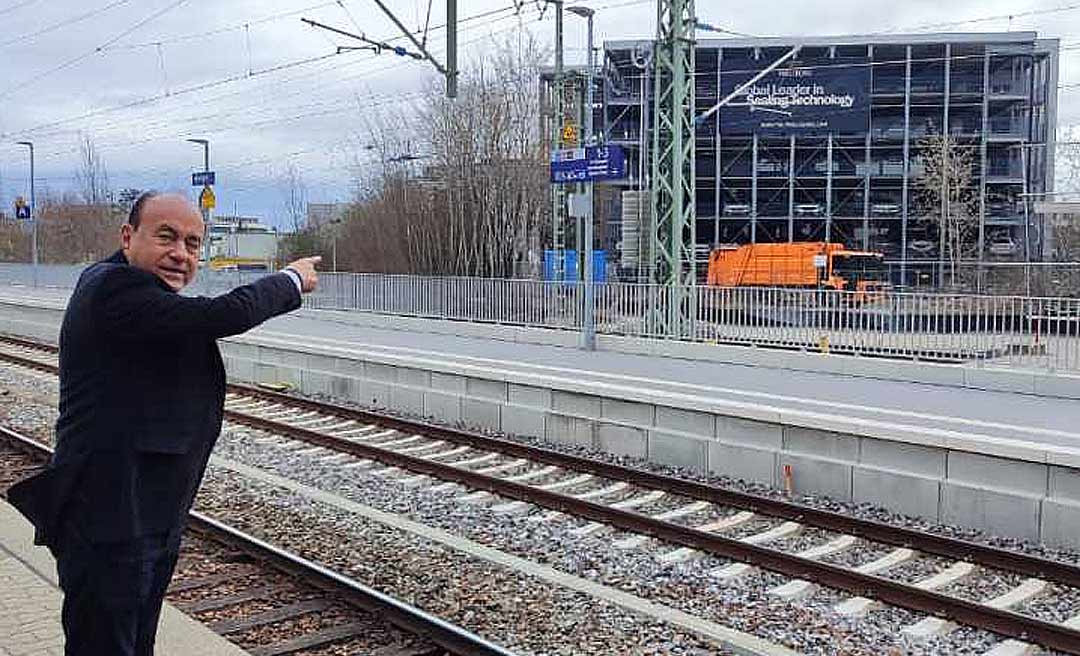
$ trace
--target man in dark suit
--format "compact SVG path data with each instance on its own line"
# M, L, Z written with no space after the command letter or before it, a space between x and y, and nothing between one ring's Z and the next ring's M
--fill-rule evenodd
M60 395L55 454L46 471L9 489L9 499L36 526L36 541L49 547L55 555L64 601L62 614L67 656L151 656L164 594L176 562L181 532L221 427L226 377L215 339L244 332L266 320L300 307L302 293L315 290L317 256L296 261L278 273L214 298L180 296L178 292L195 278L204 231L203 219L184 197L147 193L137 200L121 232L122 250L83 271L66 309L60 335Z

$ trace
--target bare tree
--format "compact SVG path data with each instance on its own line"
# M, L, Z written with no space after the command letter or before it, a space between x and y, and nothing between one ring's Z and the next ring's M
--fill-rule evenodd
M357 198L338 259L358 270L429 274L508 277L528 268L550 205L544 152L545 140L539 132L539 101L536 84L544 57L537 42L524 34L520 39L495 45L461 73L458 100L451 102L444 98L440 84L432 83L421 102L412 129L404 125L401 110L365 119L364 153L375 156L375 177L355 185L364 192Z
M921 220L936 231L939 237L943 259L949 263L950 284L956 285L958 266L963 259L977 255L979 218L978 193L975 182L976 146L961 143L947 135L930 135L918 141L922 170L915 182L916 200Z
M1056 137L1055 162L1055 188L1059 194L1065 194L1071 196L1080 194L1080 126L1076 125L1059 127Z
M85 134L81 134L79 144L79 163L75 176L77 185L82 197L83 202L92 206L104 206L111 203L112 195L109 183L107 169L97 150L92 138Z
M294 161L289 161L278 180L282 198L285 214L294 232L301 232L306 225L308 198L308 190L300 169Z
M1069 200L1073 200L1080 192L1080 126L1074 126L1059 128L1055 155L1056 173L1055 188L1060 195ZM1053 256L1057 261L1080 262L1080 226L1071 223L1052 226L1053 243L1051 245Z

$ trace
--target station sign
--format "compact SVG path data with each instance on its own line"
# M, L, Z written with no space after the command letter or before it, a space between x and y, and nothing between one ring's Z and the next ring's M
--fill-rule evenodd
M211 171L205 171L201 172L196 172L192 174L192 186L207 186L215 184L215 172Z
M557 150L552 153L550 169L552 182L558 184L623 179L627 177L625 153L621 147L611 145Z
M810 134L845 133L865 133L869 128L871 88L871 65L867 57L839 58L816 57L792 60L751 85L718 112L721 134L758 134L780 136ZM770 64L768 59L739 58L730 60L725 58L724 66L729 72L720 71L720 97L726 97Z

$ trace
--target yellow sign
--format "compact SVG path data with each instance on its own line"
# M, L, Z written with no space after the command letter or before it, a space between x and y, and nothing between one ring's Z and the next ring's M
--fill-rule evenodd
M26 207L27 203L24 197L18 196L15 200L15 207L18 208Z
M206 210L214 209L216 206L216 198L211 186L204 186L199 198L200 208Z
M576 124L567 121L562 128L561 136L562 142L564 146L569 145L573 146L578 144L578 128Z

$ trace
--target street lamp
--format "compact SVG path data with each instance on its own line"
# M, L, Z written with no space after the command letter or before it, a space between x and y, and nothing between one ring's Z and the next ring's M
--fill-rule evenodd
M582 349L595 350L595 322L593 292L593 286L595 277L593 257L594 221L593 198L593 183L590 179L585 185L586 199L586 209L584 237L584 309L582 343ZM586 97L585 118L585 143L587 147L594 144L593 121L593 78L594 70L593 47L593 25L594 9L582 6L572 6L566 10L586 19L588 24Z
M211 235L210 228L209 207L203 207L201 202L200 207L204 224L204 258L205 266L209 266L210 262L210 237ZM190 138L186 141L196 144L202 145L204 150L204 173L209 173L210 169L210 164L209 141L205 139Z
M28 141L18 141L16 145L23 145L28 147L30 160L30 210L31 232L32 277L34 287L38 286L38 246L37 242L38 230L36 215L35 188L35 178L34 147L32 142Z
M337 263L337 248L336 248L338 225L342 223L342 218L331 219L326 225L331 225L332 249L332 272L336 273L338 268Z

